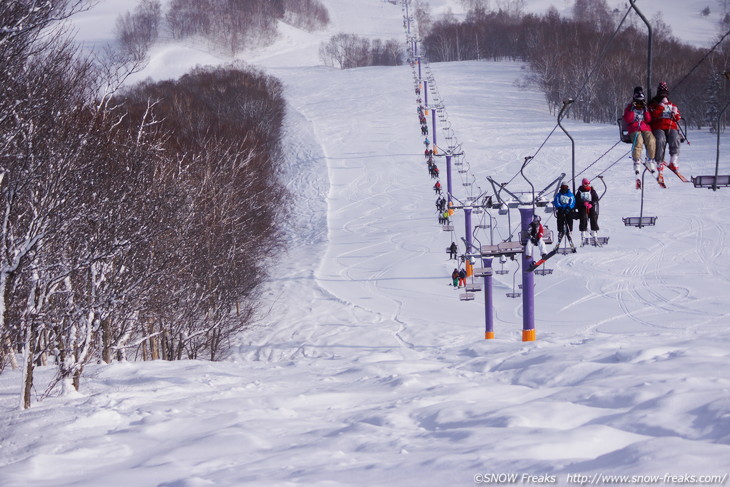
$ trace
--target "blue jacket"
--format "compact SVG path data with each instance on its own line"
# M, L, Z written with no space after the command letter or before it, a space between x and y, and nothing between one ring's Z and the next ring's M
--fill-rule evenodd
M575 197L569 189L566 193L561 193L559 190L555 197L553 203L555 208L560 209L572 209L575 207L576 201Z

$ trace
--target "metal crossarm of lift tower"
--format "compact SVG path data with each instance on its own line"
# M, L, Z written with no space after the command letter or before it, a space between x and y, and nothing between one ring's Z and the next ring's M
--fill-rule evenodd
M445 149L439 145L435 144L438 150L438 153L434 153L434 156L439 157L445 157L447 156L452 157L461 156L465 154L461 148L462 143L455 146L449 145L448 149ZM460 152L455 152L458 150Z
M492 202L492 196L486 196L486 191L478 196L466 198L472 201L464 203L460 200L452 195L451 196L453 200L459 203L450 205L450 208L455 209L487 209L495 207ZM481 203L475 203L475 202L481 200Z
M515 192L511 191L506 188L507 183L497 183L492 177L486 177L493 189L496 201L492 200L491 208L505 211L509 208L517 208L522 206L547 207L551 202L551 198L546 197L546 193L556 184L558 188L565 177L565 173L562 173L551 182L542 190L537 194L533 191L525 191ZM510 197L504 199L501 195L502 191Z

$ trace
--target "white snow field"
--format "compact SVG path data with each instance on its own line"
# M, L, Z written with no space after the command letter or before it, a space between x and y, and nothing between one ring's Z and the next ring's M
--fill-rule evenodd
M624 227L622 217L639 215L640 193L635 190L627 144L620 144L595 163L619 139L616 126L564 121L576 143L576 168L593 181L602 172L607 185L599 221L608 246L579 248L578 254L551 258L552 276L535 276L536 342L521 342L522 300L509 298L517 263L504 264L511 273L494 277L495 340L484 340L484 296L462 303L449 278L454 265L443 249L465 235L463 213L455 213L453 236L438 225L417 116L413 72L409 66L338 70L317 65L318 43L339 30L371 37L404 39L400 6L377 0L325 0L334 24L325 32L305 35L290 28L274 47L242 57L284 80L288 103L286 176L295 199L293 216L281 222L290 236L287 251L276 257L261 323L244 335L228 360L216 363L197 361L128 363L89 366L78 395L46 398L23 412L17 409L21 373L7 369L0 376L0 487L407 486L461 486L495 484L727 485L730 463L730 265L727 204L730 188L697 189L667 172L667 190L646 178L644 215L658 216L655 227ZM465 62L429 65L438 91L430 96L445 105L450 124L465 153L471 187L454 170L454 192L460 199L488 189L487 175L520 191L530 188L518 173L524 157L534 154L557 123L538 90L523 87L526 68L519 63ZM164 44L156 48L148 69L137 78L182 75L192 64L229 61L195 47ZM570 176L571 141L558 129L525 172L539 189L563 172ZM692 130L679 158L684 175L715 174L716 135ZM660 3L665 19L687 18L689 42L713 45L712 22L697 13L707 2L673 0ZM108 0L84 16L98 30L122 2ZM730 140L721 135L721 174L730 174ZM496 214L495 242L510 236L507 218ZM38 371L39 395L54 372L51 367ZM105 36L80 27L79 36L92 44ZM459 2L432 1L436 13ZM481 243L489 243L489 229L476 234ZM529 8L547 8L549 2L527 2ZM556 219L539 210L550 228ZM559 10L570 3L556 0Z

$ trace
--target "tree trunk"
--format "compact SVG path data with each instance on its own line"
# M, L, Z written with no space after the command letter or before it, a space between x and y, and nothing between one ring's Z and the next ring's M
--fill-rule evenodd
M157 336L151 336L149 340L150 340L150 360L159 360L160 356L159 341ZM149 333L151 335L153 331L153 326L150 324Z
M34 360L34 354L36 329L34 325L29 325L26 332L26 337L23 349L23 357L24 361L22 378L23 382L20 409L28 409L31 405L31 396L33 384Z
M102 359L105 363L110 364L113 359L113 355L111 347L112 338L111 335L111 324L109 319L104 319L101 323L102 347Z
M11 341L9 337L6 337L3 346L3 355L2 359L5 360L5 356L7 356L12 369L16 371L19 367L16 355L16 350Z
M80 379L83 369L83 367L78 367L75 371L73 375L73 386L76 391L78 391L80 387Z

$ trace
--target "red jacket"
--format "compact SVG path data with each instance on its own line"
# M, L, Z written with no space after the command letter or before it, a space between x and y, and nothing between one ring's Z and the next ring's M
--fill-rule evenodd
M656 96L649 105L649 109L651 116L651 126L652 130L678 130L678 126L677 122L681 117L677 106L668 101L666 97L659 99Z
M635 108L633 103L631 103L625 108L623 118L627 125L628 132L631 134L640 131L650 131L651 129L649 124L652 119L651 114L646 107L642 109Z
M537 222L531 222L529 228L529 234L532 239L533 237L538 240L544 236L544 229L541 223Z

